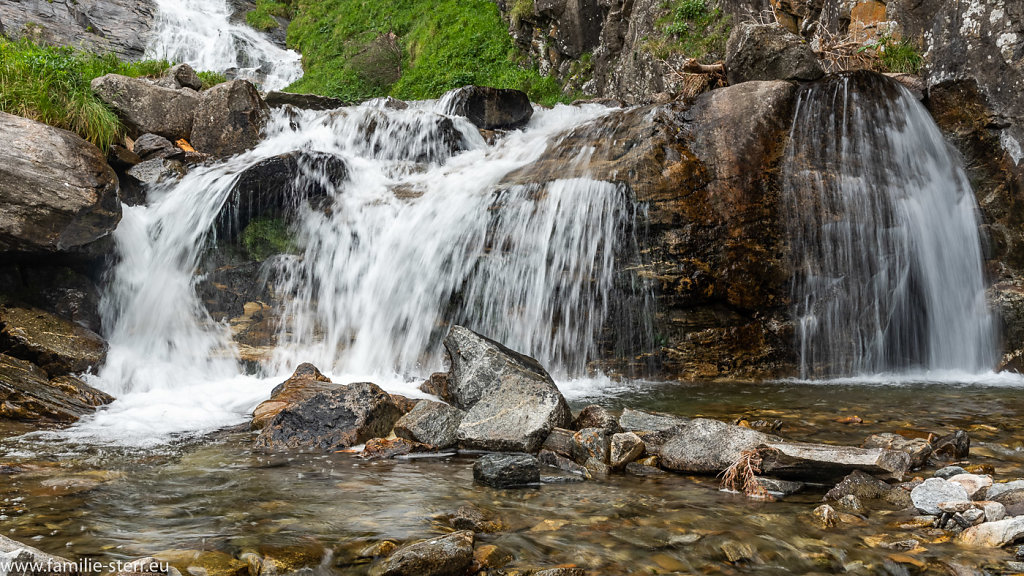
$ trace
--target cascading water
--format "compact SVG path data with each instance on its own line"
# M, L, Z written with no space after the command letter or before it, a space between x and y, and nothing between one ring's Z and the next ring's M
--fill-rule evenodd
M270 41L261 33L243 24L232 22L232 14L227 0L156 0L158 11L154 35L146 51L145 57L164 59L178 63L187 63L199 71L229 72L234 76L251 80L265 90L278 90L287 86L302 76L301 57L297 52L281 48Z
M784 188L795 274L793 294L802 377L843 376L861 374L957 371L975 374L992 369L997 356L992 317L986 305L979 224L973 192L960 162L923 106L900 84L877 74L857 73L838 76L805 89L800 96L785 163Z
M404 111L373 103L329 112L275 111L265 140L255 149L214 166L194 169L178 183L151 190L147 206L127 207L115 236L120 257L106 288L103 308L111 350L96 383L120 396L118 403L78 429L103 438L105 427L122 429L117 440L124 442L121 404L145 416L150 435L199 430L237 420L300 362L312 362L346 381L360 376L410 395L429 372L443 368L441 340L452 323L460 323L536 357L562 379L585 375L588 362L596 358L615 285L616 260L629 242L636 210L624 189L617 185L580 178L529 185L501 185L503 177L534 162L557 134L606 112L600 105L538 110L529 126L488 145L466 119L441 115L442 103L416 103ZM331 155L344 160L346 179L336 186L325 175L306 170L299 175L295 188L324 187L327 200L298 205L291 218L298 253L268 259L263 271L283 303L277 349L264 367L267 379L243 375L227 327L211 319L196 293L196 272L214 241L241 172L268 158L296 150Z

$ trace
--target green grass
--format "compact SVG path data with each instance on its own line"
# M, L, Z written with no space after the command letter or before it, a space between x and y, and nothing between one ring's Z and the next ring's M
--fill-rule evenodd
M923 64L923 59L917 46L906 39L898 41L886 36L879 42L878 49L879 61L886 72L914 74L919 72Z
M259 30L270 30L279 27L278 21L274 17L278 17L287 18L291 16L291 8L288 3L271 0L257 0L255 9L250 11L246 15L246 20L249 25Z
M661 5L666 14L658 20L658 27L663 36L659 38L648 38L647 47L657 57L666 58L672 55L681 55L702 60L719 60L724 59L725 48L731 28L730 18L708 0L667 0Z
M202 82L202 90L206 90L221 83L227 82L227 78L225 74L213 71L201 71L196 73Z
M354 102L387 95L402 99L436 98L448 90L470 84L520 89L528 93L533 101L548 105L568 100L556 79L544 77L523 61L517 51L495 4L490 0L394 0L387 2L376 0L299 0L288 33L288 44L303 53L304 77L287 89L292 92L320 94Z
M513 26L519 26L521 21L528 18L534 14L534 0L514 0L509 10L509 16Z
M118 117L92 94L90 83L94 78L110 73L135 77L146 76L158 76L171 65L166 61L123 62L112 55L101 56L76 51L70 48L41 46L26 40L12 41L0 38L0 111L22 116L77 133L105 151L124 135L124 128Z
M265 260L271 256L278 254L284 254L294 252L296 248L292 234L284 220L279 218L259 218L251 221L245 228L240 236L240 243L250 258L257 261Z

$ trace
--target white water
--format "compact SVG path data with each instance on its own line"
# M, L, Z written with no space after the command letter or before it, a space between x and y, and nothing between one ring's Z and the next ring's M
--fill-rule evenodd
M864 380L892 378L876 374L904 374L896 379L924 381L952 377L960 380L991 371L998 356L992 315L987 308L976 202L962 165L923 106L903 87L878 75L850 75L805 90L800 99L786 159L784 191L796 271L794 299L802 377L849 376Z
M154 34L146 51L145 58L164 59L177 63L187 63L198 71L227 72L235 77L249 79L265 91L282 89L302 77L301 57L297 52L283 49L269 41L263 34L245 25L231 22L231 12L226 0L155 0L158 9Z
M461 323L538 358L558 376L568 397L585 396L612 383L605 377L587 378L586 364L597 356L599 334L608 314L617 245L630 230L634 214L626 194L615 185L584 179L558 180L544 187L498 185L508 173L533 163L558 133L607 112L599 105L538 110L530 125L488 146L467 121L438 114L439 104L425 101L401 112L372 104L331 112L274 113L266 139L255 149L211 167L193 169L179 184L151 190L147 206L127 207L115 237L120 260L110 274L101 306L111 348L106 365L92 383L118 397L114 404L68 432L80 441L151 445L181 434L197 434L241 421L299 362L312 362L341 382L372 380L393 392L422 397L416 388L426 375L442 368L441 340L452 323ZM196 294L197 270L214 235L215 225L239 172L265 158L296 150L326 152L344 158L350 176L330 194L330 210L299 207L294 224L300 253L270 259L264 268L284 301L281 342L260 377L244 375L227 328L211 319ZM454 154L445 143L460 142Z

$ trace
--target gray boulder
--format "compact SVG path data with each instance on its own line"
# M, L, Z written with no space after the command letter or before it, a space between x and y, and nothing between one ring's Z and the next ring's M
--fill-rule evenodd
M148 133L140 136L135 140L133 149L132 151L144 160L154 157L166 158L178 155L183 155L183 152L179 149L170 141L162 136Z
M194 69L186 63L182 63L169 68L158 82L160 85L171 88L188 88L199 92L203 87L202 81Z
M647 446L653 450L659 448L670 438L690 421L676 416L626 408L620 416L618 423L621 430L635 433L642 438Z
M1011 481L995 483L988 488L986 495L987 499L991 500L1006 492L1018 490L1024 490L1024 480L1019 479Z
M4 157L0 165L0 202L3 206L0 216L0 251L36 253L76 253L97 248L89 245L110 235L121 219L121 206L117 196L118 179L98 148L73 133L20 117L0 112L0 138L4 143Z
M309 94L299 94L277 91L271 91L266 94L265 99L266 104L271 108L279 108L285 106L292 106L296 108L310 110L331 110L347 106L349 103L339 99Z
M474 532L466 530L401 547L383 561L381 565L373 573L380 576L460 576L467 573L473 560Z
M97 369L106 359L107 345L103 338L82 326L38 309L0 306L0 352L30 361L39 366L51 377Z
M457 432L464 415L463 411L443 403L434 401L422 400L411 411L401 417L394 427L394 432L398 437L433 446L437 448L446 448L457 444Z
M261 432L256 441L255 447L273 449L303 449L329 452L363 443L373 438L387 436L401 416L400 410L389 395L373 383L355 383L324 389L285 406L275 415Z
M526 93L516 90L474 86L465 86L445 94L441 100L448 103L444 113L465 117L478 128L490 130L519 128L527 124L532 116L534 110Z
M194 110L194 120L191 143L197 151L219 157L231 156L256 146L260 140L269 114L269 109L251 82L244 80L234 80L217 85L202 93L198 106Z
M193 127L193 120L200 102L199 93L189 89L173 89L160 86L149 80L109 74L92 80L91 87L94 93L122 119L131 136L136 137L146 133L158 134L173 141L190 138Z
M781 440L779 438L746 428L710 419L697 418L692 420L674 435L660 448L661 466L667 469L681 472L702 473L719 473L735 463L745 451L750 451L765 443Z
M478 459L473 465L473 473L475 482L495 488L510 488L527 486L537 484L540 480L539 463L536 457L528 454L487 454Z
M784 80L809 81L821 78L825 74L810 46L799 37L777 24L759 24L748 20L738 24L728 38L725 64L727 76L730 85L755 80Z
M939 515L941 511L939 504L950 502L969 502L970 499L967 492L961 485L938 478L929 478L911 491L911 498L915 507L924 514Z

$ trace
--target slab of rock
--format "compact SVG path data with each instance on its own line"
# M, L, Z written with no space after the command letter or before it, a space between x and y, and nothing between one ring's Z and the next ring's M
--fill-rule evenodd
M749 81L785 80L794 81L811 81L824 77L824 72L811 47L799 37L777 24L759 24L748 20L735 25L727 43L725 64L728 83L733 85Z
M923 438L908 439L898 434L884 433L870 436L863 444L862 448L879 448L906 452L911 458L911 469L920 468L927 464L928 459L933 449L931 444Z
M786 496L795 494L803 490L806 485L801 482L792 481L763 477L757 477L756 481L758 485L771 494Z
M545 440L541 448L570 458L572 457L574 442L574 431L555 427Z
M993 548L999 548L1024 539L1024 516L988 522L965 529L958 538L961 543L971 546Z
M743 452L753 450L761 445L782 439L746 428L710 419L698 418L690 421L680 430L675 433L660 449L661 465L667 469L681 472L704 473L718 473L726 469L737 461Z
M313 364L305 363L299 365L291 377L274 388L269 399L263 402L254 409L251 425L252 430L257 430L265 428L281 410L291 405L295 405L308 400L319 393L333 391L339 389L341 385L332 383L330 379L321 373Z
M124 187L146 185L151 185L170 180L180 180L187 172L185 165L179 160L164 158L158 156L141 162L125 171Z
M309 94L298 94L276 91L269 91L264 98L267 105L271 108L279 108L288 105L299 109L323 111L324 110L331 110L347 106L350 104L339 99Z
M478 459L473 466L474 480L478 483L496 488L510 488L534 485L540 482L539 463L536 457L528 454L487 454Z
M466 530L401 547L390 556L386 558L374 573L380 576L458 576L466 574L473 560L474 532Z
M49 380L46 373L33 364L4 354L0 354L0 419L23 420L47 420L65 423L77 421L83 415L95 412L96 407L112 402L113 398L73 377L64 376Z
M970 502L967 491L961 485L938 478L930 478L911 491L911 498L915 507L924 514L939 515L942 511L938 505L945 503L956 502Z
M357 456L366 459L386 459L413 454L419 454L432 452L435 448L428 445L403 438L392 438L374 438L367 441L363 449Z
M401 412L389 395L373 383L354 383L320 391L309 397L283 407L262 430L255 443L257 448L280 449L297 449L327 452L334 451L360 444L374 438L387 436L401 416Z
M551 378L536 360L518 353L460 326L454 326L444 342L451 364L448 388L449 400L453 405L467 410L458 430L459 445L466 448L496 451L525 452L536 452L554 428L567 426L571 419L571 413L564 398Z
M203 92L195 110L190 142L197 151L220 158L230 156L255 147L261 139L269 114L269 108L251 82L244 80L234 80L219 84Z
M0 251L44 254L78 252L89 245L109 236L121 219L121 206L117 196L118 178L98 148L73 133L20 117L0 112L0 139L4 144L3 160L0 164L0 237Z
M174 146L172 142L162 136L148 133L140 136L134 141L133 152L145 160L154 157L168 158L172 156L183 156L183 152Z
M619 425L617 420L603 407L596 405L589 405L582 410L574 419L571 428L577 431L587 428L599 428L604 430L609 434L613 434L619 431Z
M635 433L642 438L650 451L656 451L673 435L688 423L688 419L671 415L625 408L620 416L618 422L621 430Z
M621 469L641 456L644 452L646 447L644 442L639 436L632 432L614 434L611 439L609 462L610 466L614 469Z
M474 86L466 86L449 92L442 97L442 101L447 103L445 113L465 117L478 128L490 130L520 128L528 123L533 114L533 108L526 93L516 90Z
M895 450L873 449L809 443L768 442L758 449L762 459L761 469L764 473L786 477L794 477L802 479L824 479L840 477L856 470L882 475L901 480L910 469L910 456L904 452Z
M400 418L394 427L394 433L399 437L440 448L446 448L457 444L457 432L463 418L464 412L447 404L434 401L422 400L412 410Z
M92 92L121 118L133 138L146 133L158 134L173 141L191 138L195 113L200 101L199 94L191 89L173 89L160 86L149 80L113 74L109 74L95 79L91 83Z
M29 361L40 367L51 377L74 373L80 373L99 368L105 360L108 346L102 337L78 324L70 322L47 312L33 308L0 307L0 352Z

